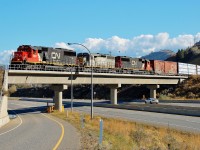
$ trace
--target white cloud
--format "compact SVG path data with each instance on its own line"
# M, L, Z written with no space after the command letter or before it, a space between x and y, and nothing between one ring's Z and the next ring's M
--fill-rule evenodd
M165 32L161 32L163 33L158 33L157 35L145 34L133 37L129 39L118 37L120 36L113 36L109 38L105 39L99 38L88 38L82 43L94 53L102 53L107 54L111 52L111 54L115 56L118 55L124 55L134 57L138 57L146 55L152 52L157 51L163 49L169 49L175 51L176 53L178 49L186 48L193 45L195 40L197 43L200 39L200 32L195 35L187 34L179 35L176 37L170 38L169 34ZM59 43L55 43L54 47L70 49L74 49L78 52L86 52L86 50L82 47L78 45L68 46L66 43L62 42L57 42ZM0 58L0 64L9 64L11 55L14 50L5 50L0 53L1 60Z
M53 47L58 48L73 49L67 45L67 44L63 42L59 42L54 44L56 45Z
M5 50L0 53L0 59L1 57L0 61L0 64L7 65L11 62L10 61L12 55L15 50Z
M159 33L156 35L150 35L152 34L142 35L136 36L130 39L120 38L122 37L117 36L113 36L110 38L105 39L99 38L87 38L83 44L91 50L91 52L107 53L111 52L113 56L114 55L125 55L133 57L136 57L143 56L150 53L151 52L157 51L163 49L169 49L175 51L176 53L178 49L186 48L193 45L195 41L199 41L200 39L200 32L195 35L188 34L178 35L177 37L171 38L170 39L170 35L166 32L161 32L163 33ZM83 50L83 48L79 47L75 47L78 48Z
M105 41L103 39L99 38L88 38L87 40L86 38L85 45L86 47L90 49L94 49L95 47L95 50L100 50L103 46Z

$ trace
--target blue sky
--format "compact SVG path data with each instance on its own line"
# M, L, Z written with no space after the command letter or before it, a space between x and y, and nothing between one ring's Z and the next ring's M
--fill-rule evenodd
M196 41L200 40L200 25L199 12L200 0L134 0L0 0L0 17L1 21L0 26L0 56L7 56L0 63L4 63L13 50L16 50L19 45L26 44L41 46L60 47L69 48L66 44L68 42L77 42L85 44L93 52L107 53L111 51L113 55L128 55L134 57L142 56L154 51L162 49L171 49L176 51L180 48L184 48L192 45ZM72 48L78 51L83 51L80 47L74 46Z

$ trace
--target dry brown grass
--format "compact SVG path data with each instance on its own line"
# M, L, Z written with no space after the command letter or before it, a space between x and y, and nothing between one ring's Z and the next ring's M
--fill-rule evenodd
M95 116L93 120L90 119L90 115L77 113L78 112L72 112L74 113L68 112L68 118L66 112L63 113L55 112L51 115L53 115L68 121L77 128L81 132L82 136L82 149L100 149L107 150L105 149L120 150L129 150L136 149L151 150L200 150L200 135L192 133L184 132L171 129L164 127L158 127L129 121L117 119L108 118L97 116ZM103 144L98 146L99 121L101 117L104 121L104 131ZM84 116L85 120L85 126L83 129L81 126L81 116Z
M182 82L182 83L178 85L174 91L167 91L166 89L161 92L163 93L159 95L160 97L160 99L168 100L172 99L173 101L173 99L180 100L199 100L200 98L200 76L198 75L193 75L191 76L187 79Z

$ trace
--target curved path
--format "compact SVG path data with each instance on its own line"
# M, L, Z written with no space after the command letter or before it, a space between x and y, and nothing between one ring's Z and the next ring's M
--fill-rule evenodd
M17 101L11 100L13 101L9 101L9 114L16 114L17 118L13 119L6 125L0 128L0 141L1 149L13 149L17 150L26 149L30 150L41 149L47 150L54 149L61 149L59 150L67 149L71 149L76 150L80 149L80 138L75 128L68 123L62 120L56 118L44 113L41 113L42 108L45 106L45 103L39 103L23 101Z

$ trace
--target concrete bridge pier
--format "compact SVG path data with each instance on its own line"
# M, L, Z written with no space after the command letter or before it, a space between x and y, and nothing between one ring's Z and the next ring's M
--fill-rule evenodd
M161 87L159 86L161 85L154 84L156 85L147 85L147 88L151 89L150 90L150 98L156 98L156 89Z
M4 79L4 83L2 89L3 87L3 94L4 95L0 96L1 100L0 98L0 127L6 124L10 121L8 114L7 107L8 109L8 97L6 93L7 91L8 93L8 74L7 70L5 70Z
M110 84L112 85L107 85L110 89L110 94L111 104L115 104L116 106L117 102L117 88L120 88L121 86L121 84Z
M59 112L62 112L62 91L68 88L68 86L66 85L53 85L52 84L51 89L54 90L54 98L55 106L55 110L59 110Z

